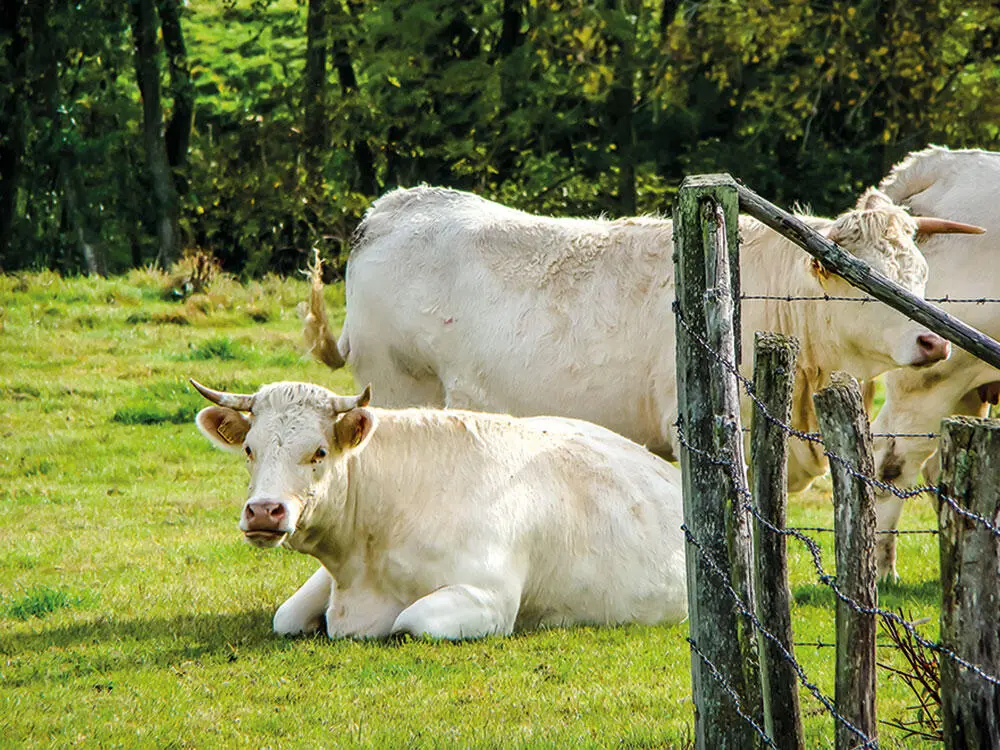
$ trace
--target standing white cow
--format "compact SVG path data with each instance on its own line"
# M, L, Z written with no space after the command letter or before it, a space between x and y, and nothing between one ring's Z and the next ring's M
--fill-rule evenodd
M676 456L676 395L672 221L646 217L613 221L539 217L505 207L465 192L421 187L393 191L376 201L360 226L347 268L347 316L337 345L326 328L321 295L315 289L305 334L318 357L334 364L346 357L360 382L372 381L386 406L424 404L526 415L548 413L585 419L616 431L668 458ZM792 425L805 431L818 429L810 394L825 385L830 373L840 368L863 380L900 365L924 365L948 357L949 343L885 306L747 301L743 309L743 348L750 353L754 330L771 330L796 336L802 342ZM923 294L927 266L912 240L920 221L928 231L943 229L938 220L915 220L877 191L867 191L853 210L834 220L802 216L806 222L912 292ZM740 219L743 290L751 295L855 295L855 290L838 277L830 275L793 244L754 219ZM795 442L789 468L789 487L799 490L825 471L826 459L814 445Z
M1000 298L1000 276L992 271L1000 258L1000 153L977 150L951 150L933 147L907 156L883 181L880 187L897 202L911 207L915 213L938 213L984 226L988 233L977 238L917 237L930 269L926 292L930 297L977 298ZM896 371L886 375L886 403L873 424L874 433L936 434L944 417L954 414L984 416L1000 394L1000 372L960 349L951 359L922 370ZM877 473L883 479L905 489L916 484L921 470L930 483L938 478L937 439L924 437L876 438L874 444ZM1000 338L1000 304L945 304L948 312L995 338ZM885 492L878 497L878 530L895 530L905 501ZM880 575L896 577L896 536L885 533L879 537L877 563Z
M251 479L240 525L248 541L259 547L286 546L317 558L322 566L274 615L274 631L283 634L315 632L325 615L329 637L381 638L398 633L457 639L512 633L514 629L551 625L680 622L686 615L686 587L679 471L640 446L601 427L577 420L545 417L518 419L502 415L421 409L395 411L367 408L369 390L357 397L340 397L321 387L300 382L265 385L252 395L224 394L193 383L214 404L197 414L197 426L217 446L246 455Z

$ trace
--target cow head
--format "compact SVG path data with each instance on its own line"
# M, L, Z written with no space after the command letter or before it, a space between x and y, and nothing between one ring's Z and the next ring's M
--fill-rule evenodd
M371 396L370 385L358 396L349 397L339 396L319 386L302 383L282 382L264 386L252 395L223 393L204 387L192 380L192 384L215 405L204 409L195 417L198 428L218 448L244 454L250 475L249 496L244 506L239 525L249 543L259 547L278 546L309 527L318 519L335 515L347 493L347 461L351 454L362 449L377 425L377 416L367 407Z
M914 240L917 233L981 233L981 228L930 217L914 217L876 189L870 189L862 195L854 209L840 216L823 231L826 236L891 280L915 294L923 297L929 267ZM945 359L950 355L951 344L935 333L878 303L852 311L851 320L842 322L856 329L852 339L873 350L860 352L858 359L872 362L872 356L884 358L884 366L869 373L855 372L860 377L874 376L885 369L900 366L923 366ZM830 296L858 297L862 295L842 279L828 272L815 260L812 270Z

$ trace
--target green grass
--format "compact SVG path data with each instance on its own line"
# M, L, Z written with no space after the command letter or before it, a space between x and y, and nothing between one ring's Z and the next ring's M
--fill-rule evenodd
M0 735L5 746L178 747L507 747L674 747L690 745L692 713L687 626L552 630L458 645L417 641L387 644L278 639L269 630L274 609L312 573L314 562L291 552L256 550L243 543L236 525L247 482L241 460L212 449L190 421L203 402L187 383L188 376L217 388L251 392L260 384L283 379L313 380L343 393L354 392L349 372L332 372L305 356L294 307L307 293L304 281L269 279L243 287L225 278L183 303L163 299L164 276L147 270L112 279L63 279L51 273L0 276L0 508ZM900 584L882 588L882 604L933 619L921 629L935 639L939 594L936 537L906 535L900 539ZM835 613L829 591L818 583L807 551L791 543L796 640L833 642ZM792 522L804 526L832 526L828 479L793 501ZM907 717L912 702L899 681L880 673L879 713L883 719ZM811 679L833 694L833 650L800 647L798 654ZM803 692L809 747L832 747L832 720ZM906 528L934 527L931 505L920 499L903 516ZM327 290L338 327L344 301L340 287ZM905 746L896 730L882 729L883 747ZM827 568L833 569L831 535L820 533ZM895 653L884 649L879 658L895 662Z

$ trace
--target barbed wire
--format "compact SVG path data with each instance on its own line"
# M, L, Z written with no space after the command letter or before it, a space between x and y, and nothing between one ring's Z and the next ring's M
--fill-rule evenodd
M717 667L701 650L691 637L687 637L686 640L692 649L702 660L708 668L712 676L722 687L733 702L737 714L752 727L768 747L776 748L774 741L759 724L742 710L742 702L738 692L725 678Z
M835 648L839 644L827 642L818 641L814 642L795 642L794 646L798 647L813 648ZM902 647L896 644L889 642L877 642L877 648L901 649Z
M731 585L726 574L714 558L694 537L685 523L680 526L688 542L696 548L708 567L718 579L721 586L733 600L737 608L756 630L776 646L782 658L791 665L801 683L826 709L834 718L859 737L862 741L861 747L877 748L877 741L869 737L845 717L838 712L830 698L821 692L818 686L811 682L804 670L792 653L789 652L779 638L765 628L754 613L747 608L738 592Z
M911 530L889 529L887 530L876 530L875 534L880 535L910 535L933 534L940 534L939 530L935 529L921 529ZM785 527L787 528L802 532L816 532L835 533L835 529L822 527Z
M882 301L872 297L855 297L831 295L762 295L740 294L740 300L758 301L763 300L792 302L799 301L850 302L864 304ZM939 303L975 304L982 305L987 304L1000 303L1000 299L987 297L965 298L956 298L947 295L943 297L923 297L924 302Z
M793 527L779 528L760 512L746 483L746 465L736 457L729 458L693 447L685 437L683 420L679 415L676 427L679 442L688 450L710 464L724 468L733 486L735 506L754 518L757 525L774 533L795 538L803 544L809 552L820 583L830 588L837 600L858 613L896 623L908 633L915 643L953 661L995 687L1000 687L1000 680L945 646L921 637L912 623L893 612L861 603L841 591L835 577L826 572L818 542L802 532L835 533L834 529L819 527ZM787 435L822 446L823 453L831 463L836 463L855 479L904 501L927 492L935 493L940 501L964 518L974 521L1000 538L1000 529L993 520L962 506L958 501L945 493L943 485L926 485L905 490L862 471L850 461L829 450L819 434L799 430L773 415L757 394L752 382L741 373L735 362L728 361L688 324L676 300L672 304L679 326L711 357L737 379L759 415ZM685 537L716 576L722 588L757 631L777 645L783 658L791 664L803 685L811 686L796 659L775 636L767 631L732 586L726 571L694 537L686 525L682 525ZM873 297L752 295L742 294L739 300L748 300L848 302L864 304L880 301ZM688 639L692 648L702 659L735 703L737 711L760 735L768 746L774 745L756 723L742 712L738 694L698 648L693 640ZM810 690L830 714L863 740L859 747L878 747L876 739L870 738L842 715L814 685ZM924 300L937 303L988 304L1000 303L1000 298L956 298L945 296ZM897 439L938 439L940 433L869 433L872 438ZM879 534L939 534L937 529L905 530L891 529L875 532ZM838 645L817 641L812 643L795 643L794 646L826 648ZM880 648L891 647L881 643Z
M947 495L943 491L938 491L937 495L939 499L943 501L957 513L965 518L973 521L986 528L989 532L995 536L1000 537L1000 528L995 524L985 517L958 504L956 500Z
M926 492L934 494L960 515L981 525L994 535L1000 537L1000 527L985 517L963 507L953 498L946 495L938 485L917 486L908 490L902 490L892 483L877 479L858 470L851 462L826 448L821 437L816 434L798 430L771 414L767 407L757 394L752 381L742 375L735 364L728 361L712 348L707 341L689 326L675 300L672 306L679 324L698 344L705 351L737 379L759 413L772 424L791 436L821 445L825 456L843 467L852 477L903 500L907 500ZM678 421L677 426L679 432L680 426Z
M869 434L874 438L927 438L936 439L940 437L940 433L933 432L921 433L887 432L873 432ZM821 433L815 432L808 432L804 434L809 435L811 441L819 443L823 442ZM750 432L752 428L748 426L741 426L742 432Z
M679 324L699 345L707 353L724 367L728 371L735 376L761 415L771 423L789 435L822 446L827 459L839 462L854 478L872 485L902 500L906 500L926 492L938 493L939 487L931 485L917 487L907 490L902 490L890 482L882 481L858 471L850 462L827 449L820 435L796 429L770 413L767 407L757 394L752 382L741 373L736 365L723 357L688 324L676 300L671 304Z
M791 528L779 528L762 515L754 503L751 493L738 474L746 467L737 468L733 461L714 456L690 444L685 436L679 417L676 426L679 441L686 449L717 466L726 468L736 491L742 498L741 508L752 515L760 524L773 533L792 537L804 544L811 556L819 581L830 588L838 599L859 614L876 615L897 623L906 630L917 643L947 657L996 687L1000 687L1000 678L989 674L976 665L941 644L923 638L916 630L914 626L896 613L881 608L864 605L843 593L837 585L835 577L825 571L822 561L822 553L816 541L810 537ZM993 526L984 518L955 504L956 509L984 522L987 527ZM724 364L725 360L716 354L717 359ZM858 477L865 478L863 474L858 473ZM739 597L733 590L732 595ZM945 498L942 492L939 497Z

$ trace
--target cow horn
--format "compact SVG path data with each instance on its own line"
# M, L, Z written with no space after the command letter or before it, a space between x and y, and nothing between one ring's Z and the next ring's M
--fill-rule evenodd
M250 395L229 393L214 390L202 385L193 379L189 379L189 382L208 400L218 405L240 411L250 411L252 407L254 396Z
M356 396L339 396L335 395L330 398L335 412L340 413L346 412L356 408L367 406L371 399L371 386L369 383L365 388L362 393Z
M919 232L923 234L949 233L970 234L983 234L987 230L978 226L932 217L914 217L917 223Z

